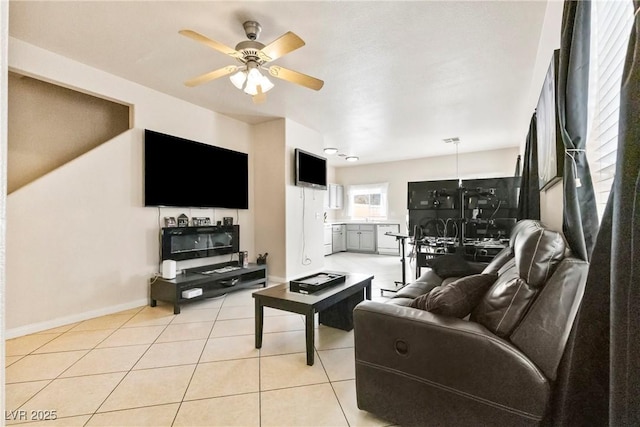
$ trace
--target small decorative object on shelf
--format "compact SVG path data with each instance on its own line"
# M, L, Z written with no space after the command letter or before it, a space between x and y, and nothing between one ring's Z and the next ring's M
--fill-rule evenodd
M184 214L180 214L182 215L179 215L177 220L178 222L178 226L181 227L187 227L189 222L189 218Z
M177 224L176 219L175 217L165 217L164 220L165 223L165 227L176 227Z
M243 268L247 268L248 266L248 251L241 251L238 253L239 257L239 266Z
M229 226L233 225L233 217L223 217L223 223L225 226Z
M266 264L267 260L268 252L263 255L264 254L259 254L257 258L257 263L258 265L262 265Z
M208 217L193 217L192 220L192 225L195 226L200 226L211 225L211 219Z

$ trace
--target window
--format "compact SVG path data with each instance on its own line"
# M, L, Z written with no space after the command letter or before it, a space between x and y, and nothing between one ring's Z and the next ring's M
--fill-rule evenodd
M586 149L593 181L599 217L601 220L614 178L618 139L618 128L621 81L631 26L633 22L633 1L595 1L591 3L592 11L591 30L589 100L590 121Z
M348 216L352 219L367 219L382 220L387 219L388 202L387 197L388 183L379 183L381 184L358 185L352 185L348 187Z

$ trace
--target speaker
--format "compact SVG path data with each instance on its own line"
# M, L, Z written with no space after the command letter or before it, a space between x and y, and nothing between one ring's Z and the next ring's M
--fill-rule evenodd
M165 260L162 264L162 277L165 279L174 279L176 276L176 261L172 260Z

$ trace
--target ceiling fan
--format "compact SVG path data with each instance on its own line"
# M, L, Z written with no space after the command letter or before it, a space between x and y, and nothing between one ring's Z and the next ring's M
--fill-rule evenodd
M204 44L239 61L242 65L230 65L204 74L186 81L184 85L192 87L229 75L232 83L239 89L252 96L254 103L260 103L265 101L267 92L274 86L268 78L260 73L261 69L266 71L273 77L294 83L317 91L323 87L323 81L305 74L275 65L265 65L305 45L304 41L292 32L288 32L266 46L260 42L256 41L261 31L261 25L255 21L246 21L243 25L248 40L239 42L234 49L194 31L186 29L179 31L180 34Z

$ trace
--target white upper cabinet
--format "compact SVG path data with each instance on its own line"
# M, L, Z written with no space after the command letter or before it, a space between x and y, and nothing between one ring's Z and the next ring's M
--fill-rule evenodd
M336 184L328 184L327 193L327 202L326 207L329 209L343 209L344 190L342 185Z

